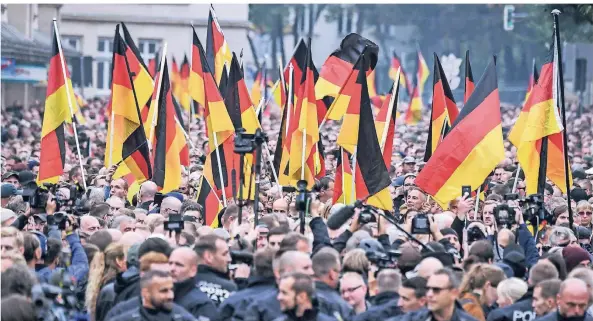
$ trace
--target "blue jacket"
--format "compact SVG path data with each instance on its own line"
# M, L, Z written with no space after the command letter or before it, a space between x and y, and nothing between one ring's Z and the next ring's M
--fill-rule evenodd
M80 241L78 234L71 234L65 237L70 247L71 253L71 260L69 265L67 266L66 271L75 278L76 281L83 279L88 273L89 269L88 259ZM59 267L52 269L49 267L45 267L36 272L40 283L45 283L49 282L51 276L54 271L58 271L64 268ZM56 238L55 230L50 226L49 237L52 238Z
M518 242L520 246L524 249L527 267L530 268L538 262L539 258L539 252L536 247L536 243L533 236L525 224L520 224L518 231Z

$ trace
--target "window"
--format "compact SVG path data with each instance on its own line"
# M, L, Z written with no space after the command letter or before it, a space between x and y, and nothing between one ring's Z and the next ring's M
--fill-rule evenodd
M79 52L82 52L82 37L80 36L74 36L62 35L62 43L67 44L74 49Z
M142 57L144 61L148 61L150 59L154 58L155 55L160 48L161 42L161 40L153 39L139 39L138 46L138 48Z
M95 83L98 90L102 91L106 91L110 90L111 76L111 65L113 45L113 39L110 37L98 37L97 48L98 53L95 57L96 71L96 76Z

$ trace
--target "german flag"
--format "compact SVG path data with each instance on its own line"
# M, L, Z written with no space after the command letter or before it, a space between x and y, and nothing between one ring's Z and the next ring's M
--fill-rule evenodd
M356 162L354 166L356 199L364 199L368 197L367 203L376 207L389 211L394 208L387 188L391 183L388 172L383 159L380 145L377 136L372 109L368 93L365 73L359 72L356 83L352 90L358 88L360 94L352 96L352 100L344 117L344 121L336 143L346 151L352 151ZM354 68L362 68L366 62L366 55L365 53Z
M263 77L263 69L259 69L257 73L254 80L251 90L251 97L252 101L256 104L258 104L261 99L262 95L262 92L265 85Z
M223 67L222 77L221 78L218 85L219 90L223 98L226 93L229 79L228 71L226 63Z
M342 203L345 204L352 204L355 200L352 194L352 170L350 160L351 155L342 149L341 148L337 158L337 166L335 175L334 190L332 204Z
M405 72L402 64L400 59L397 55L395 51L393 51L393 54L389 70L389 78L395 81L397 76L397 71L399 68L400 72L400 76L399 81L401 86L406 89L410 90L411 87L409 83L409 79Z
M288 173L290 157L290 151L293 131L296 129L295 124L297 120L295 119L294 112L296 103L295 100L291 100L285 99L284 103L282 121L276 148L274 159L274 165L277 170L280 185L286 186L294 184ZM291 93L287 93L286 97L295 97L294 90L295 78L293 69L292 80L293 85ZM291 81L287 78L285 78L288 84Z
M520 117L523 116L524 120L517 122L511 133L513 137L509 136L509 140L518 148L517 157L525 174L527 194L543 193L546 176L566 194L566 189L564 165L564 147L562 133L562 127L556 100L555 85L557 74L557 63L555 55L556 43L551 49L545 64L543 65L539 79L533 86ZM522 131L519 142L515 141L520 129Z
M197 203L203 207L204 223L207 226L218 226L218 221L217 216L219 212L223 207L220 200L212 188L213 184L212 182L213 178L212 169L205 166L202 178L200 180L199 193L198 191Z
M186 140L181 129L179 129L180 125L177 120L177 112L173 101L167 64L166 60L163 69L162 82L160 87L159 100L155 106L158 110L157 121L153 145L153 180L163 194L178 189L181 183L182 169L181 153L185 150L187 156L187 145Z
M315 96L315 76L313 70L313 64L311 54L311 48L308 48L306 61L306 65L301 82L300 92L297 96L297 102L295 110L291 120L292 136L290 143L290 158L288 175L295 181L305 179L308 183L308 187L312 188L314 184L314 178L317 172L315 170L315 155L319 139L318 105ZM306 164L302 164L304 159Z
M417 84L414 84L411 92L411 96L409 105L405 115L405 123L409 125L414 125L418 123L422 117L422 112L423 106L422 101Z
M469 57L469 50L466 51L465 68L465 79L464 100L464 104L465 104L473 92L475 87L475 85Z
M74 106L73 107L75 110L74 118L77 124L81 125L85 125L87 123L86 119L82 113L81 110L83 107L87 107L88 105L85 99L79 94L75 93L74 96L75 94L76 101Z
M510 132L509 131L508 140L514 145L518 147L521 141L521 136L524 131L529 111L531 107L528 103L528 99L533 89L534 85L538 82L539 77L535 63L534 59L533 66L533 71L529 78L529 82L522 110L519 116Z
M419 89L419 96L422 97L422 93L424 92L424 87L426 82L427 82L430 72L429 74L429 69L427 64L421 52L418 49L417 56L418 54L417 69L417 73L416 77L417 85Z
M327 96L336 97L339 93L345 82L348 78L352 70L354 65L364 50L366 50L369 67L365 68L369 73L374 69L377 63L379 47L371 41L355 33L351 33L344 38L340 44L340 48L334 51L323 64L320 74L319 79L315 85L316 96L318 100Z
M536 69L535 58L533 61L532 73L530 76L527 90L523 105L525 105L532 90L534 86L538 81L539 77L537 67Z
M283 183L288 181L287 177L284 177L283 174L284 170L279 170L286 168L287 164L285 163L283 167L281 167L281 163L283 159L283 153L286 147L285 144L285 137L287 130L288 125L287 122L287 115L291 109L286 107L282 109L282 115L280 129L278 133L278 137L276 141L276 147L274 152L273 161L273 166L275 171L278 175L279 184L284 185ZM288 162L288 151L286 151L285 161Z
M120 36L118 24L115 34L113 48L111 104L114 115L114 122L109 122L108 137L113 133L113 146L109 146L111 139L107 139L106 158L109 158L109 150L113 150L113 155L112 163L105 162L109 165L119 163L123 160L126 166L120 165L113 177L118 178L131 173L137 182L142 182L151 178L152 172L147 141L140 114L134 95L135 87L127 70L131 71L132 65L126 61L128 47Z
M37 181L39 184L44 183L57 183L63 172L65 162L66 148L64 129L65 123L72 120L72 116L70 115L69 104L75 107L76 100L69 73L60 49L56 31L54 30L52 46L52 56L49 63L47 89L41 138L40 163Z
M276 88L273 93L274 99L283 109L286 104L288 95L285 93L288 91L289 81L290 65L293 65L293 78L296 82L293 81L293 104L295 104L296 100L295 96L300 90L302 76L306 66L307 45L305 43L303 39L300 39L295 48L289 62L283 70L283 76L277 81L280 82L283 78L285 82L285 87L282 87L281 84L275 85ZM316 81L319 77L319 73L314 67L313 71Z
M178 86L174 89L177 91L173 93L177 100L186 112L190 110L191 103L190 101L191 99L189 91L189 85L190 69L189 60L185 54L183 61L180 67L178 80L179 80Z
M433 94L431 116L429 127L428 137L424 157L424 162L428 161L445 135L449 132L451 125L456 119L459 113L452 93L440 62L435 52L434 58Z
M217 85L219 84L223 73L222 73L225 62L229 64L232 58L232 54L229 48L213 8L210 8L207 31L206 54L208 65L213 69Z
M385 164L388 169L391 165L391 160L393 152L393 146L397 113L397 107L399 92L399 90L401 83L394 81L395 91L395 97L393 97L394 93L393 85L384 102L375 119L375 128L376 126L378 140L380 144Z
M199 53L204 51L203 47L192 25L193 42L192 45L191 59L192 63L189 78L189 91L191 98L195 101L201 106L205 106L204 80L203 71L205 67L205 61Z
M333 101L327 113L327 119L338 121L344 117L351 117L347 114L353 115L354 113L358 117L358 112L349 111L349 109L359 107L350 107L353 105L360 104L360 84L358 81L358 74L365 68L362 59L363 55L360 55L350 71L348 76L339 90L338 94ZM350 144L352 145L354 141L354 136L351 137ZM347 149L348 152L353 153L353 149ZM353 123L359 123L356 118ZM365 58L367 52L363 52ZM355 135L357 132L351 132ZM348 122L345 118L344 122Z
M145 125L147 117L154 85L153 79L149 72L148 68L144 63L143 59L128 30L124 23L122 22L122 29L126 46L126 57L129 65L130 71L132 74L133 84L136 94L143 122Z
M477 189L492 171L504 158L505 149L503 144L500 105L495 64L491 62L476 87L474 92L452 126L451 130L441 143L416 179L416 184L442 204L446 204L461 195L461 186L470 185L473 190Z
M148 71L153 78L154 79L156 79L156 76L158 72L158 70L159 56L157 52L153 58L149 59L148 66Z

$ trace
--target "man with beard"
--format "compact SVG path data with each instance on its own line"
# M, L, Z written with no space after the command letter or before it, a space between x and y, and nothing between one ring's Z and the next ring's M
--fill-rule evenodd
M172 277L166 272L154 270L146 272L142 277L140 282L141 286L141 305L133 308L127 312L111 319L111 321L148 321L175 320L192 321L196 319L184 309L173 302L174 298L174 282Z
M296 272L283 276L280 281L277 299L284 316L275 319L275 321L282 321L303 320L318 321L335 320L331 317L320 312L315 299L315 287L312 278L305 274Z

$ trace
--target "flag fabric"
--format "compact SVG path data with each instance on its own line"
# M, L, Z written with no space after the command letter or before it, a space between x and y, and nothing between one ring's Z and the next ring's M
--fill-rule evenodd
M154 106L157 110L157 120L153 145L153 175L152 179L162 193L167 193L179 188L182 176L182 150L187 156L187 143L182 131L177 128L181 125L176 121L177 113L172 96L167 64L165 60L159 96L158 101ZM157 90L155 87L155 95Z
M377 135L382 151L384 161L387 168L391 167L391 160L393 152L393 145L395 133L395 128L397 113L397 107L399 92L399 90L401 83L397 81L395 91L393 86L387 95L375 119L375 126L377 131ZM394 94L393 103L391 101Z
M416 184L441 204L446 204L457 197L461 196L461 186L470 185L473 191L478 188L492 171L504 158L505 151L503 142L500 105L495 64L491 62L476 87L472 95L453 124L451 130L441 143L416 179Z
M566 194L566 187L564 165L564 147L562 133L562 128L555 92L557 84L557 67L556 44L554 43L546 61L543 66L538 80L534 83L525 105L520 115L523 119L515 124L509 139L517 148L517 157L525 174L527 194L543 193L546 176ZM520 141L516 141L517 137L520 137Z
M530 107L528 104L528 99L533 89L534 84L538 82L539 77L536 66L534 60L533 70L530 76L527 90L522 109L519 116L510 132L509 131L508 139L513 145L518 146L521 141L521 136L524 131Z
M397 71L399 68L400 72L400 77L399 81L401 86L409 90L411 89L411 87L409 83L409 78L405 72L402 64L400 59L397 55L395 51L393 51L393 54L389 70L389 78L395 81L397 76Z
M533 63L532 72L530 76L528 86L524 100L523 105L524 106L527 102L529 96L532 90L535 83L537 83L537 82L539 78L538 72L534 59Z
M369 97L366 76L365 72L357 72L356 83L347 82L346 86L350 85L349 91L353 94L346 111L341 129L336 142L342 149L355 155L354 176L354 181L356 193L356 199L364 199L368 197L366 203L385 210L393 210L393 204L387 187L392 184L384 161L375 126L371 103ZM360 70L368 64L365 52L353 68ZM358 89L358 94L353 93Z
M466 51L465 68L465 78L464 99L464 104L465 104L473 92L475 87L472 70L471 67L469 55L469 50Z
M200 183L198 191L197 203L201 205L203 209L203 218L205 226L218 226L218 213L223 207L218 197L214 191L212 187L213 185L212 180L213 182L212 168L204 167L203 177L200 179Z
M319 79L315 85L315 90L317 99L321 99L327 96L334 97L338 95L341 88L350 74L354 65L363 51L366 50L370 67L365 69L370 73L375 67L377 63L379 47L371 41L355 33L351 33L342 40L340 47L331 54L324 63L320 71Z
M292 137L295 128L294 124L297 120L295 119L294 112L296 103L296 99L290 100L290 102L286 99L284 102L282 122L274 158L274 165L278 166L277 171L280 185L286 186L295 185L289 174L290 152ZM286 88L291 92L286 92L287 97L295 97L294 91L295 89L295 76L293 70L292 80L285 78L288 84L291 80L293 84L292 88Z
M156 76L158 72L159 56L158 51L153 58L149 59L148 66L148 71L153 78L154 79L156 79Z
M213 72L217 84L219 84L222 76L225 63L230 63L232 58L232 54L229 48L213 8L211 6L209 14L207 32L206 51L206 55L208 63Z
M253 83L251 90L251 99L255 104L259 104L259 102L261 99L262 95L262 91L265 85L266 85L263 78L263 69L259 69L261 70L258 70Z
M189 112L191 104L190 99L191 99L189 91L189 86L190 68L189 61L186 55L185 55L179 71L179 85L175 87L176 93L173 93L177 100L185 111Z
M327 113L327 119L337 121L344 118L343 126L346 126L351 121L346 118L358 117L358 112L348 111L349 109L356 108L353 110L359 110L358 107L353 107L353 105L360 104L360 83L358 79L359 73L364 71L364 66L362 59L363 55L360 55L352 67L348 76L343 83L337 95L334 99ZM353 145L354 140L355 140L353 135L350 139L350 145ZM358 124L358 119L356 118L352 124ZM353 153L353 149L347 149L348 152ZM357 131L354 131L349 133L355 135ZM364 52L364 57L366 57L366 52Z
M65 162L66 150L64 127L66 122L72 119L69 108L69 102L74 106L76 101L68 69L65 65L65 59L60 53L59 45L55 29L52 44L52 56L49 63L45 108L42 127L39 171L37 181L39 184L44 183L57 183L63 172ZM64 69L66 73L65 78L63 71Z
M139 109L133 93L135 87L128 72L128 66L132 71L132 66L126 63L128 48L126 44L120 36L118 24L113 43L113 48L111 104L114 115L114 121L109 123L105 163L109 166L116 164L123 160L125 164L120 164L113 178L118 178L131 173L137 181L142 182L151 178L152 172L147 141ZM113 150L111 163L109 162L110 150ZM113 145L111 145L111 135L113 135Z
M417 78L416 78L418 89L419 87L419 95L421 98L424 91L425 82L426 83L427 82L430 72L429 74L429 69L427 64L421 52L418 49L417 56L418 54L417 71Z
M218 87L221 94L224 98L224 96L227 90L227 86L229 78L228 73L227 65L225 64L223 67L222 76L219 82Z
M74 118L77 124L82 125L86 125L87 122L85 117L84 116L81 111L82 108L87 106L88 105L85 99L79 94L76 93L74 94L76 99L75 104L73 107L75 111Z
M423 106L422 101L419 90L420 90L417 84L414 84L412 88L410 100L405 116L405 123L409 125L415 125L421 120L422 116L422 112Z
M435 52L434 57L433 95L432 102L431 116L429 124L429 129L424 158L424 162L428 161L445 135L449 132L451 124L455 121L459 113L451 90L439 59Z
M352 204L355 200L352 194L352 168L350 163L350 159L351 155L342 149L341 148L337 158L337 164L335 176L334 189L332 204L342 203L343 204Z
M285 87L282 87L280 83L282 79L282 76L277 82L276 89L274 90L273 95L276 102L283 108L286 104L288 96L287 93L289 85L289 79L290 67L292 64L293 70L293 79L296 80L292 82L293 90L293 98L292 103L295 104L296 100L295 94L299 92L300 82L302 78L303 71L305 70L307 50L307 46L302 38L301 38L295 47L291 58L286 66L283 70L283 78L285 82ZM319 75L316 69L313 70L316 80L318 79Z
M203 71L205 67L205 61L199 53L204 51L195 30L192 25L192 30L193 38L191 56L191 68L189 78L189 84L188 88L191 98L195 101L201 106L205 106L204 80Z

